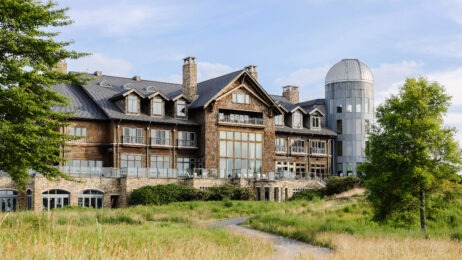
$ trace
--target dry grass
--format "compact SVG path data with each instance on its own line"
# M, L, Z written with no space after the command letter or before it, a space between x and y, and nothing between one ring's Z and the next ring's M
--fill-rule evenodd
M387 237L381 238L361 237L345 234L325 233L319 235L319 239L328 239L337 247L334 254L323 259L407 259L461 259L462 253L462 243L449 240L414 238L393 238Z

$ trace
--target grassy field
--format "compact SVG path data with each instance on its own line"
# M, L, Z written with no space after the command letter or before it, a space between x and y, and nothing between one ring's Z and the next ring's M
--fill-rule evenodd
M322 200L311 202L298 201L282 203L229 201L225 202L197 202L175 203L165 206L141 207L113 210L69 209L38 213L28 212L20 212L0 215L0 259L63 259L107 259L111 258L134 259L260 259L270 257L274 249L270 243L238 234L229 232L221 228L207 228L207 224L221 219L249 215L254 216L247 222L248 226L284 235L319 245L326 246L334 249L334 253L325 257L331 259L458 259L462 253L462 224L459 220L460 208L448 213L449 219L432 220L429 224L430 229L427 235L422 234L418 228L407 229L381 226L370 221L371 210L362 198L353 198L345 200Z

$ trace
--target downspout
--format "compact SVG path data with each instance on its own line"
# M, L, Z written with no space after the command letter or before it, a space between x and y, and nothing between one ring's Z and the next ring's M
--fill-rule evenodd
M148 154L149 152L149 141L150 137L151 137L149 133L150 133L149 131L151 122L151 118L149 122L149 123L146 129L147 133L146 134L146 164L145 162L146 168L149 168Z
M115 156L116 154L115 164L114 166L120 170L120 150L119 145L120 147L119 136L119 131L120 125L122 121L122 119L120 119L116 127L116 134L115 139L116 147Z

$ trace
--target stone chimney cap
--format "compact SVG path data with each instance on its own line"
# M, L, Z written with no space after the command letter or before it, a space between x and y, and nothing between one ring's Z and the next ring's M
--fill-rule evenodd
M249 72L255 72L257 69L257 65L247 65L249 66L245 66L244 69Z
M196 57L192 56L187 56L189 57L186 57L182 60L184 60L184 64L195 63L195 61Z
M291 89L296 90L300 87L293 85L285 85L287 86L283 86L283 90L285 91L286 90L293 90Z
M99 76L98 77L102 75L102 71L96 71L93 73L95 76Z
M135 75L132 79L136 81L140 81L141 79L142 78L138 75Z

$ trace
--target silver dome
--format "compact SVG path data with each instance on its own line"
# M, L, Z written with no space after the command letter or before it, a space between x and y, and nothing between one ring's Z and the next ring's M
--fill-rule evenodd
M373 83L374 81L372 72L366 64L362 62L357 59L344 59L334 65L328 72L325 79L325 83L326 85L331 83L349 81L363 81Z

